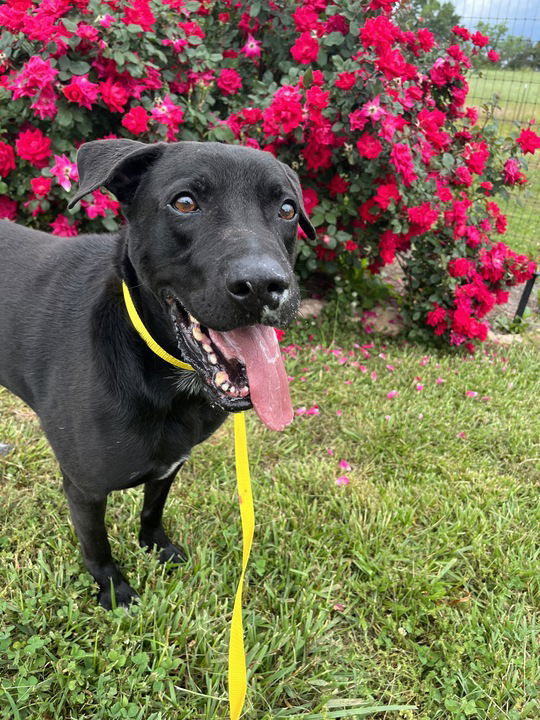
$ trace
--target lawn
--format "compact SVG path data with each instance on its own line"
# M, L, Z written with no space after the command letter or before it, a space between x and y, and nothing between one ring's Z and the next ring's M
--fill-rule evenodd
M538 652L540 556L538 543L540 460L538 348L530 340L507 349L492 347L470 360L361 336L342 319L315 327L306 324L287 337L298 342L286 355L294 406L299 412L292 427L280 435L265 430L250 412L248 425L257 524L244 604L249 681L245 718L251 720L377 717L423 720L532 720L540 717ZM242 552L232 456L232 422L197 451L177 482L165 515L173 538L184 540L191 556L185 566L169 573L135 544L141 489L113 494L108 512L113 550L142 600L129 615L120 610L107 613L95 604L93 582L84 571L62 493L57 466L32 414L4 390L0 395L0 441L16 447L0 464L3 501L0 511L0 664L1 668L0 717L32 719L131 718L151 720L227 718L226 673L228 627ZM365 706L408 705L416 709L367 714Z
M497 95L500 109L495 113L500 125L500 131L503 136L516 128L515 122L526 123L532 119L540 120L540 72L531 69L509 70L489 68L482 70L481 74L471 74L468 79L470 87L467 103L479 108ZM512 199L506 202L501 202L501 207L508 217L508 230L504 240L510 247L519 252L524 252L538 261L540 257L540 228L539 224L540 210L540 155L533 156L527 155L529 168L527 173L529 181L523 193L516 193Z
M538 120L540 105L540 72L527 68L515 70L488 68L482 70L480 74L469 74L468 79L470 89L467 101L470 104L480 105L491 100L494 95L498 95L498 101L501 108L497 116L505 120L527 122L534 117Z

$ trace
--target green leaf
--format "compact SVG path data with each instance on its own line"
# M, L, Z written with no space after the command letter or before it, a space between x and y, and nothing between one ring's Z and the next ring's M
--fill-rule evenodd
M113 53L113 58L116 63L119 67L123 67L126 61L126 57L124 53L116 49Z
M324 37L324 44L328 46L339 46L344 42L345 38L343 34L339 32L333 32Z
M453 169L455 165L455 160L454 156L448 153L444 153L442 156L442 163L445 168L449 170Z
M56 120L61 127L67 128L72 127L73 123L73 119L70 111L66 109L60 108L57 115Z
M72 74L78 76L86 74L90 71L90 65L84 61L79 60L77 61L71 61L69 64L69 69Z
M63 17L61 21L64 26L69 32L76 33L78 28L78 27L77 23L73 21Z
M305 73L303 79L303 84L306 89L310 89L313 79L313 70L311 66L310 66Z

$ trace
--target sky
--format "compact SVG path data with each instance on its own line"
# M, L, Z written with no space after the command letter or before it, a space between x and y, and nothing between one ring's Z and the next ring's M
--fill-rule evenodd
M528 37L534 41L540 41L540 0L452 0L457 12L462 18L462 25L474 30L478 21L483 21L492 24L498 24L505 21L509 28L508 34Z

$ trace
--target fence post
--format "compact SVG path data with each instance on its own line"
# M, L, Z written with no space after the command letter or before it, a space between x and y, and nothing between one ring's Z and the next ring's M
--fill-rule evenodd
M521 321L525 310L536 279L540 273L535 272L531 278L527 282L524 288L514 317L514 321Z

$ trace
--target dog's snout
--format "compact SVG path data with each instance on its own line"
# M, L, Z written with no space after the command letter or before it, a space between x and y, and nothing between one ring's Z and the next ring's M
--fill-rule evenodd
M276 262L255 261L239 263L228 275L226 279L226 289L230 296L245 309L250 312L256 312L265 306L273 310L278 308L286 296L286 291L290 288L291 281L287 274Z

